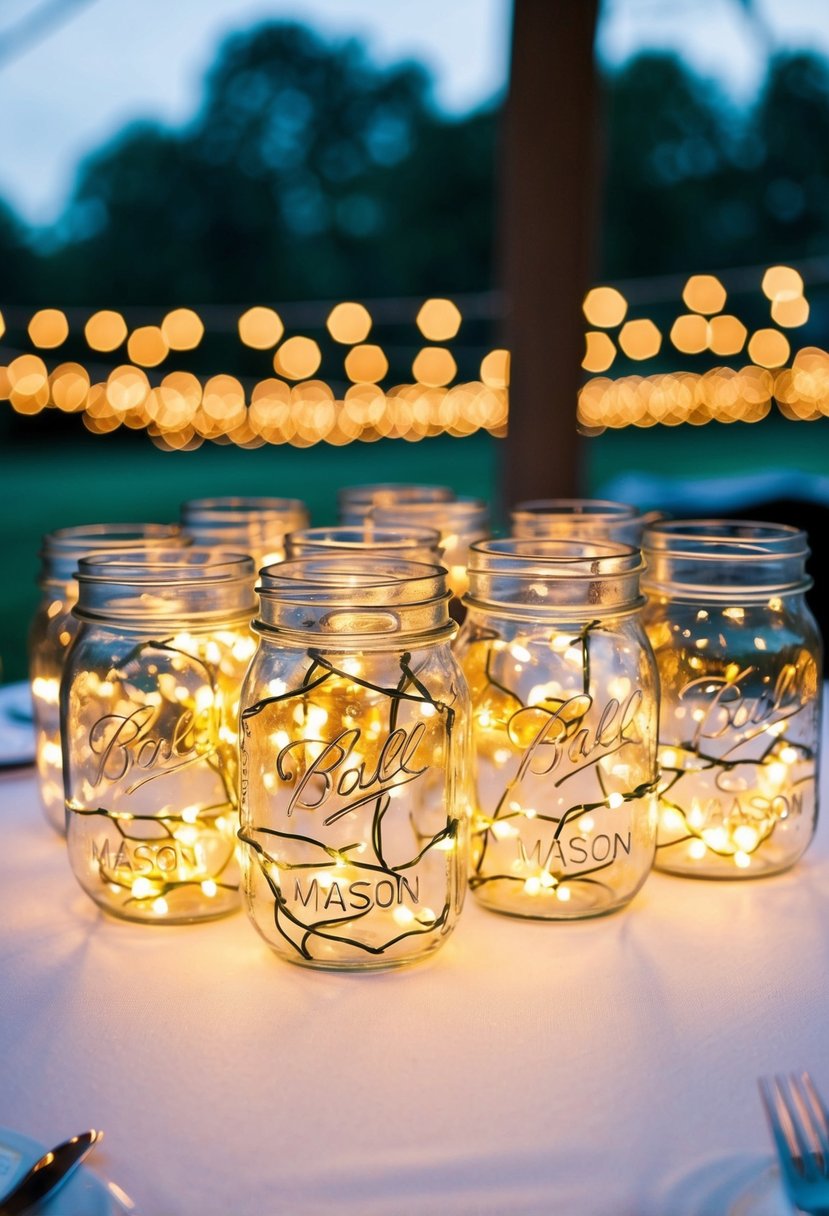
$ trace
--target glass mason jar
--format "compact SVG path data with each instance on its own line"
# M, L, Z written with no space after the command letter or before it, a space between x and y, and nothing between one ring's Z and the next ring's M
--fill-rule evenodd
M440 564L439 535L435 529L419 528L391 529L378 526L370 518L360 525L312 528L290 534L286 539L287 557L296 557L340 552L368 555L378 552L405 560L436 564Z
M245 681L242 698L242 828L247 908L254 925L278 954L300 964L333 969L379 969L416 961L438 948L453 928L464 899L468 843L468 701L466 684L448 645L456 628L448 616L445 571L438 567L386 557L331 555L293 559L262 573L259 646Z
M255 572L267 565L283 560L285 556L285 536L290 532L307 527L309 521L307 508L301 500L290 498L266 497L219 497L189 500L183 504L181 510L182 526L197 545L235 551L252 556Z
M59 687L66 654L80 624L71 611L77 599L76 571L79 559L93 552L117 552L149 547L187 546L191 543L177 525L133 523L74 526L61 529L43 536L39 582L41 596L30 626L28 641L30 682L36 738L36 759L40 797L47 820L59 834L65 834L65 810L60 736Z
M69 861L83 889L104 909L126 919L155 923L181 923L216 918L238 908L239 871L236 857L239 699L242 677L256 645L248 623L255 608L251 558L196 548L88 557L79 564L78 634L68 656L60 693Z
M470 686L475 777L470 884L478 900L489 909L517 916L549 920L573 919L608 913L628 903L644 882L652 866L656 838L657 738L658 698L656 665L641 622L639 582L642 566L640 551L608 542L528 541L509 538L475 544L470 551L468 615L455 649Z
M480 498L462 498L451 502L429 503L413 503L403 507L375 507L370 515L377 526L398 527L413 525L438 529L440 536L441 563L447 567L449 587L458 606L468 586L466 570L469 546L489 535L489 512L487 504Z
M511 535L524 539L548 539L607 540L639 547L644 527L662 517L659 512L643 512L630 504L600 499L563 498L531 500L519 503L511 510Z
M807 848L816 826L818 755L820 736L822 649L818 628L803 595L812 583L804 570L809 551L805 533L794 528L764 523L717 520L682 520L656 524L646 532L643 544L647 559L645 624L657 658L662 686L660 729L660 818L656 866L671 873L711 878L745 878L771 874L791 866Z
M339 491L340 524L361 525L375 507L403 507L415 503L427 503L448 502L455 499L455 493L451 488L443 486L396 483L378 483L345 487Z

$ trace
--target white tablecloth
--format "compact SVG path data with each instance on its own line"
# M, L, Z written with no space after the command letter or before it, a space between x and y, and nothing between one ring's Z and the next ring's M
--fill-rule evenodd
M311 972L277 959L242 914L199 927L148 927L119 922L97 911L69 871L64 848L40 815L31 769L0 779L0 1123L49 1143L93 1125L107 1132L93 1162L132 1196L142 1216L212 1216L473 1214L603 1216L724 1216L742 1186L769 1165L772 1149L755 1087L757 1074L808 1066L829 1095L829 830L825 823L797 868L773 879L717 883L653 875L629 909L605 919L562 925L523 922L484 912L470 898L456 932L430 962L397 972L344 976Z

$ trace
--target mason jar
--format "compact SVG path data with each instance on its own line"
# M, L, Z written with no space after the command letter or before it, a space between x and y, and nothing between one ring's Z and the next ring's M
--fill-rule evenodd
M105 910L127 919L152 923L180 923L211 919L232 912L239 904L239 873L236 855L239 697L243 674L256 646L248 623L255 608L251 558L195 548L90 556L79 563L78 633L68 656L61 688L61 719L69 859L82 888Z
M360 525L375 507L405 507L410 504L446 502L454 500L455 492L447 486L397 483L377 483L344 487L338 493L340 523L348 525Z
M358 525L311 528L289 534L286 540L286 552L288 557L344 553L369 555L373 553L381 553L406 560L436 564L440 564L439 533L433 529L412 527L391 529L376 525L370 518Z
M118 552L148 547L186 546L191 543L178 526L148 523L78 525L60 529L43 536L39 580L41 595L28 635L29 672L36 740L36 761L40 798L48 823L63 836L65 832L65 813L60 734L59 689L66 653L77 631L78 621L71 611L78 597L75 576L79 559L93 552Z
M463 498L448 502L426 502L412 503L406 506L376 506L370 514L377 526L398 527L412 525L437 529L440 535L441 562L447 568L449 587L458 606L467 588L468 583L466 569L469 546L489 535L489 508L484 500L477 498ZM463 614L455 613L458 618Z
M301 500L293 498L265 497L217 497L188 500L181 507L182 527L197 545L235 551L252 556L255 572L267 565L283 560L285 556L285 538L288 533L307 527L309 521L307 508Z
M389 968L421 959L441 946L453 928L464 899L468 841L468 700L465 682L449 646L455 627L447 612L448 596L443 568L381 556L332 555L293 559L263 571L260 592L259 645L244 684L242 699L242 828L247 909L255 927L279 955L299 964L340 970Z
M646 879L653 863L656 834L658 688L655 662L641 623L640 551L608 542L530 541L508 538L479 543L470 549L468 615L455 649L470 687L475 775L470 884L479 902L495 911L528 918L560 920L601 915L628 904Z
M659 666L662 689L660 728L660 817L656 866L671 873L709 878L751 878L785 870L802 855L812 838L817 820L822 666L822 643L804 594L812 584L804 567L809 554L806 534L796 528L765 523L702 519L661 522L647 530L643 543L647 559L645 623Z
M578 498L551 498L519 502L510 513L512 535L524 539L608 540L639 547L644 527L662 517L658 511L644 512L632 505L611 500Z

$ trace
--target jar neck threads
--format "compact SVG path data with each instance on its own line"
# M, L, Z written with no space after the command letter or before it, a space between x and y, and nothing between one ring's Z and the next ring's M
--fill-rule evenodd
M252 559L244 555L197 548L178 550L142 550L118 554L95 554L80 561L78 570L79 598L74 611L79 618L124 627L145 629L169 628L189 624L205 626L252 615L256 607L252 589L254 571Z
M645 601L638 590L643 564L639 549L608 542L593 543L570 540L524 540L512 537L481 542L471 545L468 564L469 592L464 601L470 608L494 611L520 619L536 619L553 623L566 619L582 620L637 611Z
M259 619L254 624L258 632L292 634L309 644L339 644L345 649L355 646L378 648L449 638L456 628L448 614L449 594L446 584L446 571L440 566L402 560L382 554L371 555L334 553L296 558L265 568L261 574Z
M750 521L696 519L659 522L647 529L642 543L647 565L643 586L648 595L673 599L707 599L718 601L738 599L747 602L766 602L769 598L803 593L813 584L804 566L810 553L806 533L794 527Z
M145 549L167 549L177 546L185 547L191 545L191 539L183 534L180 526L176 524L136 523L120 523L81 525L63 528L44 535L42 543L39 582L41 586L51 583L67 584L75 577L80 559L95 553L115 553Z

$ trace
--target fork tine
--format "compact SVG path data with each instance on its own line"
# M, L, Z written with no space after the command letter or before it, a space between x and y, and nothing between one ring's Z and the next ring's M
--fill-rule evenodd
M820 1145L820 1151L823 1158L823 1174L829 1174L829 1116L823 1101L809 1073L804 1071L797 1080L804 1100L808 1104L812 1117L812 1124L818 1141Z
M807 1172L811 1171L815 1165L821 1174L825 1166L822 1143L817 1128L813 1109L809 1098L798 1076L792 1074L787 1078L783 1093L793 1117L796 1133L801 1143L805 1145L804 1166Z
M803 1175L809 1172L814 1162L817 1142L809 1134L808 1113L803 1110L796 1091L793 1087L789 1078L776 1075L775 1082L780 1103L788 1118L788 1129L794 1146L792 1150L796 1166Z
M776 1082L769 1078L761 1077L758 1082L761 1098L767 1117L786 1185L797 1183L801 1176L795 1166L795 1160L800 1154L787 1108L782 1104Z

